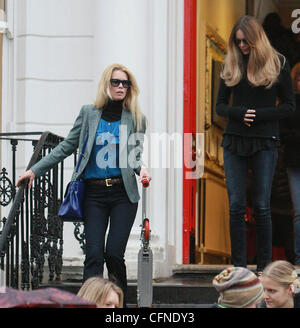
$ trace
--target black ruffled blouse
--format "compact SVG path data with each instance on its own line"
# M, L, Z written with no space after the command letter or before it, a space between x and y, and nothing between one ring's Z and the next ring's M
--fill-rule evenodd
M279 146L279 139L263 138L257 138L241 136L236 135L224 134L221 146L226 149L230 150L233 153L240 156L250 156L259 151L264 150L270 150L275 148Z

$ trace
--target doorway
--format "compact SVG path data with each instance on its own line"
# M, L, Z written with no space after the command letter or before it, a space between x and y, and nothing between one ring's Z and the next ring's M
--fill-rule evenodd
M223 166L223 154L220 146L225 122L215 115L214 108L216 91L218 87L216 81L219 74L220 66L226 53L226 45L231 29L238 18L246 14L253 15L262 23L267 14L274 11L278 13L284 25L290 27L293 19L291 14L293 10L299 7L299 1L279 1L275 2L271 0L226 0L226 6L224 0L185 0L185 20L184 69L185 73L184 82L184 132L193 133L205 133L205 165L204 174L201 179L192 181L183 180L183 264L230 264L229 214L227 194ZM286 175L282 180L285 169L279 159L273 185L272 211L274 232L273 239L273 259L286 259L292 261L293 257L292 244L292 211ZM248 205L246 218L248 227L248 264L255 263L255 242L250 204ZM280 209L275 208L278 201L274 195L280 196ZM298 41L300 45L300 37Z

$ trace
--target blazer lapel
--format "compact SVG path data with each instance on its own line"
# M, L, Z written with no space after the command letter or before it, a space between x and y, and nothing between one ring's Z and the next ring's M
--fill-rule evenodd
M121 120L121 124L123 128L121 129L120 130L120 139L128 140L127 139L128 137L131 129L132 123L132 118L131 114L128 110L124 109L122 111Z
M93 146L96 133L99 122L101 118L102 113L102 109L98 109L95 107L94 106L93 110L88 119L89 135L86 153L89 155Z
M132 117L130 111L123 109L122 112L120 129L119 130L119 153L120 157L119 160L119 164L120 168L126 168L127 166L127 158L128 156L127 151L128 153L127 145L128 137L130 133L132 125Z

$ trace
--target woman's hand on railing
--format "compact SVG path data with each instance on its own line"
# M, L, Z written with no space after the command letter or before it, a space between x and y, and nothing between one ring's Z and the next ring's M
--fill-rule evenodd
M28 170L22 174L19 178L17 182L17 187L21 187L20 186L24 180L28 179L29 180L28 185L29 188L31 188L33 181L35 177L35 173L31 170Z

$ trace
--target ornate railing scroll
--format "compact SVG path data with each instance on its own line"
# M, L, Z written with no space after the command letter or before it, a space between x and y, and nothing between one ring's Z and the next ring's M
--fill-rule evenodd
M62 269L63 231L63 224L57 216L58 209L63 195L63 162L35 180L30 190L25 181L16 191L16 148L20 142L32 142L34 151L26 169L28 169L39 160L50 152L63 138L48 132L0 134L0 139L10 141L12 148L12 178L10 179L6 168L2 168L0 175L0 196L1 212L4 212L4 207L10 206L7 217L3 217L1 221L0 248L0 262L1 270L5 272L5 285L26 290L39 287L43 279L45 258L48 258L49 276L49 281L60 280ZM27 139L30 135L41 135L39 140Z

